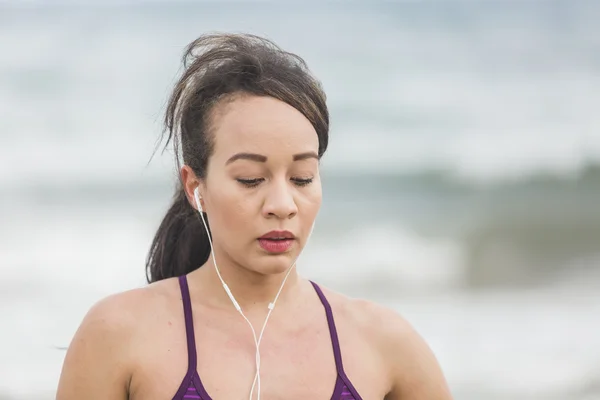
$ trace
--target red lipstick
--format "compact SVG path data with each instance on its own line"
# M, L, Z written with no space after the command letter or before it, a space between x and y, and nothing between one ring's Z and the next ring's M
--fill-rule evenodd
M291 232L287 231L281 231L275 230L269 232L262 236L258 240L260 246L266 251L270 253L277 254L286 252L292 245L295 239L295 237Z

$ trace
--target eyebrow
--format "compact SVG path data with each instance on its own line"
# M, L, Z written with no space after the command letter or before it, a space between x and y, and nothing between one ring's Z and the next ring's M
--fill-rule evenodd
M247 160L264 163L269 159L266 156L258 154L252 153L237 153L231 157L227 160L226 165L230 164L238 160ZM309 152L301 153L293 155L293 161L299 161L307 159L313 158L318 160L319 158L317 153L311 151Z

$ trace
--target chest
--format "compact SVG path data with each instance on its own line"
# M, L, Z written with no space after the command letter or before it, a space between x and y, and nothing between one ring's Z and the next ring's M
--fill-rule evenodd
M292 329L288 323L275 321L267 327L260 345L261 398L271 400L290 400L301 399L330 400L338 378L333 346L327 322L324 318ZM217 319L195 314L195 340L197 364L196 369L204 388L213 400L232 399L248 399L256 371L255 348L252 332L245 321L234 318L230 320ZM132 383L131 400L148 399L165 400L172 399L188 370L188 349L184 325L173 323L161 329L155 329L149 334ZM383 384L379 382L377 367L370 348L340 322L340 341L345 371L364 398L384 398ZM258 388L256 384L254 399ZM259 335L260 325L256 330Z

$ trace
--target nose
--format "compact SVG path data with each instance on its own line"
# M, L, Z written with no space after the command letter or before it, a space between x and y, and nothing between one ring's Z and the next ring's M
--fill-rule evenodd
M263 210L263 214L266 218L275 217L282 219L287 219L291 218L297 214L298 210L293 194L293 188L291 188L288 182L273 182L268 189L264 203Z

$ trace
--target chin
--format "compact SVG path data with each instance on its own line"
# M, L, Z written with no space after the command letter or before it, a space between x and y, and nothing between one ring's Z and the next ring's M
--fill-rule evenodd
M255 271L267 275L276 274L280 274L286 272L290 267L294 261L293 254L289 253L277 255L264 255L257 261Z

